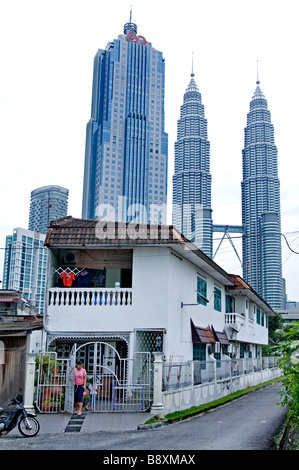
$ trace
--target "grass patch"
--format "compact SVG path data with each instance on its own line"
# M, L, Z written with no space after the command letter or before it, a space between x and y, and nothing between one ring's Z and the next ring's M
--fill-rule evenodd
M269 381L238 391L214 401L201 405L192 407L185 410L179 411L166 415L165 418L158 419L152 418L145 422L144 424L149 424L162 422L166 422L170 423L174 421L194 416L199 414L205 411L224 404L242 396L257 389L262 388L273 383L281 381L281 377L279 377Z

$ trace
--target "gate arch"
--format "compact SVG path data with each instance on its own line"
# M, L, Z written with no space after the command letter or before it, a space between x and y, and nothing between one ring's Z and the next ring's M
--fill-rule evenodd
M87 373L87 384L90 394L90 410L94 412L110 412L115 411L121 412L146 411L150 405L150 353L135 353L134 359L122 358L116 348L107 342L97 341L90 341L79 346L74 345L69 360L69 382L71 385L77 356L79 351L87 346L93 346L93 362L92 373ZM67 411L70 411L73 404L73 390L69 386L68 395L66 402L68 407Z
M96 392L92 397L89 409L94 412L137 412L146 411L150 405L150 374L151 354L147 352L136 352L132 359L122 357L115 347L107 342L99 341L91 341L78 345L74 343L68 358L58 358L57 353L52 351L41 353L37 362L37 406L41 412L53 413L63 411L74 413L74 381L76 361L82 350L88 346L93 348L93 364L91 369L89 362L87 387L92 384ZM54 405L45 409L41 406L46 402Z

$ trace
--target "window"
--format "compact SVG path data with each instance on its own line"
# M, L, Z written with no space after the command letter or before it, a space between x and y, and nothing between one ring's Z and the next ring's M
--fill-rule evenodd
M206 361L206 346L205 344L195 343L193 345L193 360L204 361Z
M205 300L207 296L207 281L199 276L197 278L197 303L201 304L206 306L207 304L206 300Z
M259 324L260 326L261 322L261 318L260 311L261 310L257 309L257 315L256 320L258 325Z
M221 290L219 288L215 287L214 288L214 309L220 312L221 312Z
M235 310L235 301L234 297L229 296L231 295L226 294L226 313L233 313Z
M216 353L215 351L214 356L215 360L216 358L216 367L221 367L221 353Z

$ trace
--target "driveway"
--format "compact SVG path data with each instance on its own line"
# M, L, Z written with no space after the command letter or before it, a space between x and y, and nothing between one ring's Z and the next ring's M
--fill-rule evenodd
M34 438L24 439L20 435L8 436L0 439L0 450L79 450L124 450L128 451L141 450L165 450L169 451L180 450L268 450L273 448L273 438L280 430L286 417L287 409L279 405L280 399L280 382L248 394L227 404L198 416L179 422L150 430L120 431L96 431L87 434L77 433L68 434L64 433L40 434Z

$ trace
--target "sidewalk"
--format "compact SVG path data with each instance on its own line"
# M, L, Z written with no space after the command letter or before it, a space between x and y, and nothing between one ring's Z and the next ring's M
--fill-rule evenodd
M139 413L100 413L88 412L84 410L82 413L81 418L74 414L66 413L49 414L37 413L37 419L40 424L40 429L39 434L68 433L87 433L116 431L137 430L138 424L143 424L150 416L149 412ZM9 434L8 436L19 435L19 432L16 426Z

